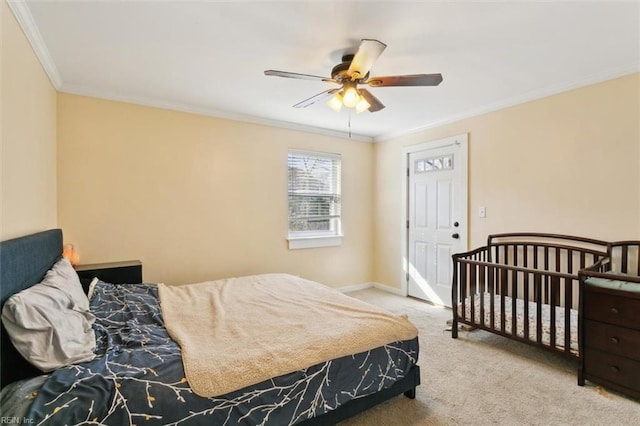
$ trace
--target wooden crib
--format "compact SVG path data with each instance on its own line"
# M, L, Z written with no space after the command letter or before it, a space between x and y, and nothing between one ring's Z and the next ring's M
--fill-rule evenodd
M571 357L578 356L578 324L579 286L578 271L599 262L607 256L607 242L567 235L536 233L509 233L490 235L486 246L468 252L453 255L454 268L453 273L452 302L453 313L452 338L458 338L458 324L464 324Z

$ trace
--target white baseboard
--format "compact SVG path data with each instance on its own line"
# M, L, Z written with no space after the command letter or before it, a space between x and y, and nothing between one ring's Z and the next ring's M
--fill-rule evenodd
M402 296L406 296L406 294L402 289L385 285L380 283L372 283L373 287L396 295Z
M362 290L369 288L375 288L394 294L401 296L406 296L403 290L398 288L392 287L379 283L374 282L365 283L352 285L343 287L336 289L341 292L346 293Z
M374 283L363 283L361 284L357 284L343 287L337 288L337 290L343 293L347 293L365 289L369 288L374 287Z

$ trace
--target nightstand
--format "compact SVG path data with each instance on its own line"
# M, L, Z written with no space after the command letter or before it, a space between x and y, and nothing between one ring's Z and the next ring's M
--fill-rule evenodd
M128 261L76 265L75 269L86 292L91 281L96 277L105 282L116 284L138 283L142 283L142 263L138 260L132 260Z

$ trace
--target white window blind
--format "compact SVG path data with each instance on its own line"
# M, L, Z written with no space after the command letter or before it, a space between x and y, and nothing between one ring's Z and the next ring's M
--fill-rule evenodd
M321 237L325 236L330 237L341 235L340 207L341 203L340 189L341 185L341 160L340 155L294 150L290 150L288 157L288 204L289 238Z

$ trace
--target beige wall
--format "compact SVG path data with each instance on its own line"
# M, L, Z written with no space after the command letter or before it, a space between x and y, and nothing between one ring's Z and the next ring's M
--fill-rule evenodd
M179 284L232 276L270 272L288 272L335 286L345 286L371 281L373 246L372 199L372 144L270 127L66 94L58 94L58 222L65 232L65 241L77 243L82 263L142 259L145 280ZM341 247L294 250L287 249L287 148L298 148L342 154L343 227L344 239Z
M564 93L376 144L374 155L375 172L374 183L374 281L400 288L401 274L401 184L402 180L401 153L403 147L465 133L469 133L469 248L482 246L488 233L519 231L533 231L572 234L609 240L640 238L640 73ZM476 213L481 205L486 207L487 217L481 220Z
M519 230L561 232L607 239L640 238L640 74L632 75L372 145L306 133L56 93L4 0L1 7L1 69L2 75L0 240L58 226L63 227L67 241L77 243L84 263L139 258L144 262L145 280L183 283L234 275L286 271L336 286L374 281L400 287L401 155L402 147L469 132L469 247L482 245L488 233ZM286 245L286 152L288 147L343 153L344 240L342 247L289 251ZM476 214L479 206L487 206L487 218L481 220Z
M2 0L1 11L1 81L1 174L0 240L11 238L55 227L57 223L56 210L56 92L49 80L6 2Z

